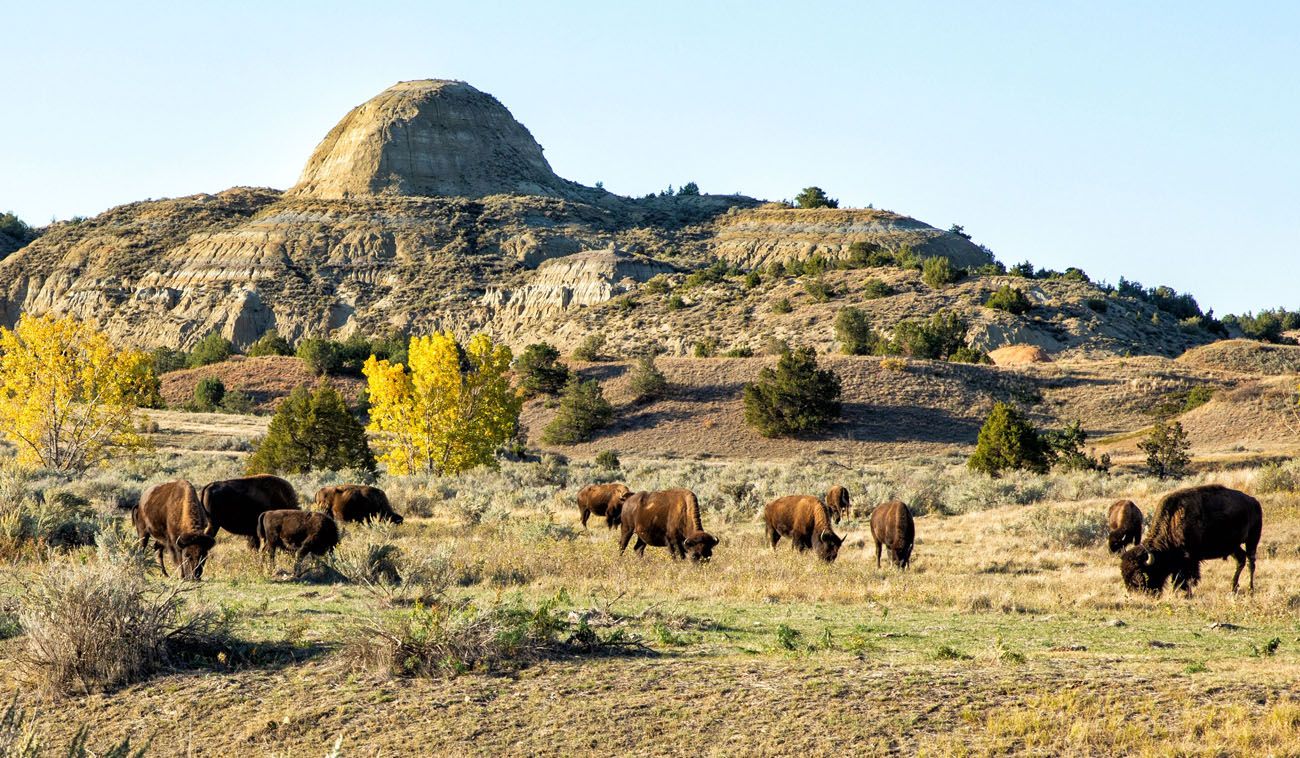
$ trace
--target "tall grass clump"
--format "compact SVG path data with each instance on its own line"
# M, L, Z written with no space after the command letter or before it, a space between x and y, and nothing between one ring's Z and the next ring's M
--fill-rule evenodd
M1091 547L1101 544L1108 531L1102 514L1057 508L1044 505L1034 508L1016 528L1021 533L1038 538L1047 546L1069 548L1082 548Z

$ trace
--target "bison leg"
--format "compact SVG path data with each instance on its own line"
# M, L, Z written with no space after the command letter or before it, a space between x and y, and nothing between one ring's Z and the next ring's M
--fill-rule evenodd
M620 555L624 554L634 531L625 525L621 532L620 547ZM640 543L640 539L638 537L638 543Z
M1247 555L1244 549L1238 547L1233 550L1232 555L1237 564L1236 569L1234 573L1232 585L1232 590L1234 594L1238 592L1239 586L1239 579L1242 572L1245 567L1247 560Z
M875 544L876 550L877 568L880 569L881 567L881 562L883 546L882 542L876 541Z
M767 528L767 535L772 548L776 549L781 537L780 533L776 529L769 525Z
M640 558L643 558L647 543L643 541L638 534L634 548L634 550Z
M164 576L165 577L169 576L165 566L164 555L164 547L161 543L155 542L154 544L160 568Z
M301 573L301 564L308 551L305 545L295 553L295 558L293 570L293 576L295 579L300 577Z
M260 539L254 534L247 537L247 543L249 548L255 551L260 549L261 545Z
M268 539L263 546L263 550L268 566L268 570L270 574L274 574L276 562L277 546L273 539Z

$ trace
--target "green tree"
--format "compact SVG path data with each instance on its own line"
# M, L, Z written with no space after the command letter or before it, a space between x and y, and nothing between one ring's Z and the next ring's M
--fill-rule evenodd
M639 358L636 365L629 374L629 388L633 395L634 402L641 403L658 399L665 394L668 384L665 376L660 369L656 366L654 353L650 353Z
M150 357L154 371L158 375L186 368L188 364L188 355L182 351L167 347L159 347L150 352Z
M698 196L701 194L698 186L696 182L690 181L680 187L677 192L677 196Z
M225 397L226 391L224 384L220 379L213 377L206 377L199 380L195 387L193 397L195 409L204 412L214 412Z
M979 433L976 449L968 462L968 467L973 470L995 476L1008 469L1026 469L1043 474L1049 469L1051 462L1050 450L1043 438L1027 419L1007 403L997 402Z
M760 371L757 381L744 385L744 420L766 437L791 436L823 429L839 419L841 414L841 381L834 371L819 369L815 351L811 348L805 347L783 353L776 368L765 368Z
M840 310L835 321L835 335L840 344L841 352L847 355L869 355L875 351L878 340L872 329L864 311L855 307L847 307Z
M376 471L376 461L367 440L363 425L349 410L343 398L328 381L321 381L313 392L302 384L280 403L257 450L249 457L247 473L300 474L315 470L340 471L350 469L372 472Z
M247 349L246 354L253 357L270 356L288 356L293 354L292 346L282 337L278 333L277 329L269 329Z
M895 327L892 351L911 357L935 360L947 360L966 347L966 338L969 327L968 322L955 312L949 311L938 311L926 321L907 320L899 322Z
M1180 422L1167 423L1163 420L1156 423L1143 441L1138 444L1138 448L1147 455L1146 464L1149 473L1161 479L1172 478L1180 478L1186 475L1191 462L1190 451L1190 442L1187 434Z
M838 200L828 197L821 187L811 186L803 189L795 198L796 205L800 208L810 209L811 208L839 208Z
M1004 284L991 294L985 302L985 306L992 309L999 310L1016 315L1020 315L1030 310L1033 306L1021 289Z
M541 394L554 395L562 391L570 376L570 372L566 365L559 362L560 351L547 343L536 343L526 347L516 360L514 367L517 377L517 384L526 396L532 397Z
M543 430L543 441L549 444L575 444L590 440L596 432L609 424L613 417L613 407L605 398L599 382L594 379L583 381L575 375L568 382L561 398L557 415Z
M187 362L188 367L193 368L221 362L230 358L235 352L233 344L218 333L212 332L203 338L188 355Z
M309 338L301 341L296 352L297 357L305 363L317 376L334 375L339 374L343 368L345 357L343 345L337 341L321 338Z
M941 289L957 281L961 276L962 272L953 266L949 258L942 256L937 256L924 259L922 266L922 280L933 289Z
M580 345L573 351L572 356L574 360L586 362L596 362L604 360L602 352L606 342L606 338L603 332L596 332L588 335Z

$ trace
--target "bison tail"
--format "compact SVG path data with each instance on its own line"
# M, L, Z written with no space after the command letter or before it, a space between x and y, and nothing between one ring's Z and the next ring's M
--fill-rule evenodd
M265 522L268 511L264 511L258 515L256 531L256 539L259 544L253 547L259 547L268 544L266 526ZM252 546L252 542L250 539L250 546Z

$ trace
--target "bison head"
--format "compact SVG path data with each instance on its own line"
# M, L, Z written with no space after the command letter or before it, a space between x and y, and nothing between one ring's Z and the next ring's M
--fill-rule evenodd
M829 530L823 530L817 537L814 546L816 554L822 559L828 562L834 562L838 556L838 552L844 539Z
M176 541L176 551L182 577L186 579L200 580L208 553L215 544L215 539L205 534L197 532L191 532L181 535Z
M1111 553L1118 553L1123 549L1128 535L1123 530L1117 530L1110 533L1108 539L1108 546Z
M639 494L633 493L629 490L624 489L614 496L608 503L606 509L606 519L608 528L613 528L621 524L623 509L635 498L640 498Z
M840 487L832 489L827 497L826 504L828 510L835 523L839 523L843 517L849 517L851 508L850 499L847 490Z
M1128 590L1132 592L1143 592L1157 594L1163 590L1165 584L1173 570L1168 556L1160 552L1154 552L1141 545L1131 547L1121 555L1121 574Z
M698 531L693 533L683 541L683 547L693 562L706 562L710 560L714 546L718 544L719 540L706 532Z
M381 514L381 518L389 521L394 524L402 524L404 520L403 517L390 509Z

